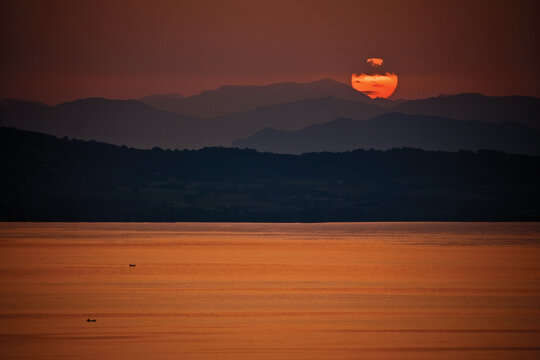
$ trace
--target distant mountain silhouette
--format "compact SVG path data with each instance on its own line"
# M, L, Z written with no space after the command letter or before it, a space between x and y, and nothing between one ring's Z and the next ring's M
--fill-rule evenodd
M14 108L18 107L31 108L49 108L50 106L44 103L35 101L24 100L18 99L6 98L1 100L0 101L0 108L12 107Z
M464 93L466 94L447 95L431 98L405 101L393 106L389 107L387 111L411 114L419 114L448 117L459 120L474 120L500 123L510 121L516 121L524 123L540 131L540 98L524 96L505 96L497 97L471 93Z
M10 99L0 100L0 125L50 134L57 136L99 141L142 148L160 147L165 148L196 149L208 146L230 146L236 139L247 138L268 127L278 130L299 130L305 127L331 121L341 117L359 120L366 120L386 113L397 112L448 117L460 120L477 120L487 122L499 122L514 121L523 122L540 131L537 125L540 106L540 99L519 96L509 97L491 97L475 94L463 94L426 99L395 102L388 100L372 101L347 85L329 79L305 84L286 83L263 86L227 86L188 98L176 94L149 96L144 99L154 107L137 100L111 100L99 98L82 99L52 107L42 103ZM206 116L218 108L219 112L265 104L252 109L209 118L200 118L157 109L158 104L169 107L181 104L186 109L202 109ZM317 147L320 151L334 149ZM478 131L473 127L469 127L469 131ZM323 93L325 97L315 97ZM334 97L326 95L333 92Z
M151 95L141 98L140 101L155 108L166 111L173 112L178 102L185 98L179 94L173 93L171 94L161 94Z
M5 100L0 103L0 125L26 130L36 131L61 137L66 136L80 139L101 141L140 148L151 148L155 146L166 148L201 148L207 146L228 146L236 139L249 136L266 127L272 127L280 129L299 129L309 125L333 120L338 116L347 116L359 119L364 119L380 113L381 109L375 105L360 102L327 97L319 99L306 99L290 103L265 106L243 113L237 113L209 119L202 119L159 110L135 100L111 100L100 98L83 99L51 107L44 104L14 100Z
M231 144L235 147L255 149L261 151L296 154L327 151L336 152L348 151L360 148L367 149L387 149L405 147L420 148L426 150L438 150L449 151L490 149L521 154L540 154L540 133L523 124L511 122L499 124L476 121L460 121L448 118L420 115L408 115L396 113L389 113L369 120L361 121L344 118L294 131L286 131L267 128L246 139L240 139Z
M160 109L181 114L207 118L248 111L263 106L296 101L308 98L332 97L350 100L369 102L369 98L346 84L329 79L325 79L307 83L296 83L290 82L256 86L226 85L214 90L204 91L200 94L185 98L172 99L168 96L167 101L159 97L150 97L142 98L141 101Z
M51 107L43 104L14 100L4 101L4 105L0 107L0 125L41 132L62 137L67 136L81 139L94 140L142 148L150 148L156 146L167 148L200 148L206 146L228 146L236 139L249 136L266 127L289 130L300 129L306 126L329 121L341 116L352 117L356 119L366 119L384 111L378 106L361 102L328 97L317 99L305 99L289 103L264 106L251 111L207 119L202 119L161 111L135 100L110 100L99 98L84 99Z
M349 117L360 120L369 119L385 110L375 105L355 101L326 97L327 98L305 99L288 103L264 106L247 112L231 114L224 116L206 119L208 144L214 146L218 145L227 146L240 137L247 137L266 127L285 130L298 130L310 125L327 122L340 117Z
M61 104L55 107L51 107L37 103L28 103L21 101L12 101L0 103L0 125L22 129L36 131L61 137L66 136L80 139L101 141L141 148L150 148L157 146L169 148L186 147L199 147L198 138L192 135L202 131L199 119L192 117L161 111L140 102L132 100L111 100L100 98L89 98Z
M23 129L34 130L40 131L37 127L45 129L47 124L46 120L53 108L53 107L40 102L30 101L15 99L4 99L0 101L0 125L5 126L11 126ZM27 126L25 127L19 126L19 124Z

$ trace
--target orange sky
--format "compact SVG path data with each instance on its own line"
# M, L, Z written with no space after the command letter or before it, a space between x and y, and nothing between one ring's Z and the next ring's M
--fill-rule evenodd
M190 95L225 84L265 84L282 81L313 81L327 76L349 84L351 73L360 73L366 58L381 57L386 71L399 74L399 85L392 98L414 98L462 92L479 92L492 95L518 94L540 96L538 4L533 1L501 1L491 2L455 1L444 4L439 1L264 1L260 0L224 1L52 1L0 1L0 47L0 98L13 97L56 103L82 97L101 96L116 98L137 98L148 94L177 92Z

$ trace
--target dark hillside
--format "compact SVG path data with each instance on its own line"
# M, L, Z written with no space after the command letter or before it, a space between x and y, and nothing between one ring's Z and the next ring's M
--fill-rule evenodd
M492 151L431 152L413 149L397 149L385 151L363 150L341 153L312 153L299 156L262 153L251 150L208 148L200 150L166 151L159 148L140 150L101 143L57 138L52 136L1 127L0 136L3 169L0 219L4 221L283 221L409 221L414 220L489 221L540 220L540 174L540 157L511 155Z

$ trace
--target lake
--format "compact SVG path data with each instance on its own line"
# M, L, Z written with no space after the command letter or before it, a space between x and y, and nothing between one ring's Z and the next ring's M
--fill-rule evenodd
M0 358L13 359L403 359L540 359L540 223L339 223L315 224L190 223L0 223Z

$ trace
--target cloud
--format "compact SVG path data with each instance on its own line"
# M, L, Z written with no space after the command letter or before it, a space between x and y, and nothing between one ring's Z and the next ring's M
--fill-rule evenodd
M381 66L383 63L383 59L379 58L370 58L366 60L370 65L374 67Z

